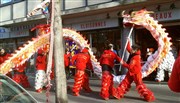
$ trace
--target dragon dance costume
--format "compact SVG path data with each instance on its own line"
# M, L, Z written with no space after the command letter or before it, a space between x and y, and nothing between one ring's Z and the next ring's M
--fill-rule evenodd
M101 88L100 95L103 99L108 100L110 95L113 95L113 75L111 73L113 69L112 69L114 65L114 60L117 60L119 63L121 60L121 58L116 54L112 51L113 50L113 46L114 45L110 44L108 45L109 49L104 51L100 58L100 64L102 67L102 79ZM112 47L112 50L111 49Z
M77 70L74 78L74 85L72 89L74 96L79 96L79 94L81 87L87 92L92 92L92 91L89 86L89 79L88 75L85 71L85 70L88 66L91 70L92 68L92 66L89 53L88 51L89 50L85 48L82 50L83 51L77 54L72 57L72 63L77 62L75 63L76 69Z
M47 83L45 81L47 78L46 73L47 63L46 58L47 60L47 54L46 56L45 52L41 49L38 50L38 55L36 59L36 73L35 82L35 86L36 92L37 92L41 93L43 89L44 85L45 87Z
M29 88L30 86L30 82L29 84L28 78L25 73L26 65L27 67L27 62L24 63L24 64L17 66L14 68L14 74L12 79L17 82L17 83L21 85L25 88Z
M1 64L8 59L8 57L12 56L11 55L7 53L4 49L1 49L0 52L0 64ZM11 78L12 78L12 76L11 72L8 72L6 75Z
M154 101L155 99L154 94L148 89L147 88L143 82L142 80L141 65L141 60L140 53L141 55L140 48L141 47L133 45L131 49L130 44L128 41L128 44L127 49L129 53L131 53L129 58L127 62L129 64L123 63L123 66L127 68L128 70L128 71L125 78L119 85L117 88L114 88L114 93L115 93L114 97L118 99L122 98L127 91L131 88L131 83L134 81L136 85L136 89L137 89L139 94L141 95L139 96L145 97L143 98L147 101Z
M157 74L155 80L159 82L164 81L165 75L165 71L168 71L168 76L170 77L172 71L173 65L177 56L177 51L175 47L171 47L173 48L168 52L166 56L160 64L157 69Z

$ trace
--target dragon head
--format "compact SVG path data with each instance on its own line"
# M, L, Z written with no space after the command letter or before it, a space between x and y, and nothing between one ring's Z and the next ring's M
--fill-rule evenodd
M145 22L146 22L147 19L145 19L145 16L150 15L150 13L154 13L152 11L148 11L145 9L143 9L139 11L134 11L130 13L132 14L125 14L124 15L125 11L122 12L122 16L124 19L123 20L123 24L126 25L133 24L137 25L141 25Z

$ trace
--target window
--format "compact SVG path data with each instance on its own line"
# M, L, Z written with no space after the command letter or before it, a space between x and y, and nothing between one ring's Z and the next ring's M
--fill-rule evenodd
M22 1L25 1L23 0L0 0L0 6L4 6L8 5Z
M1 0L1 4L4 4L12 2L12 0Z
M80 7L84 7L86 3L85 0L67 0L63 1L65 2L65 9L71 9Z
M11 2L13 0L1 0L1 4L3 4Z

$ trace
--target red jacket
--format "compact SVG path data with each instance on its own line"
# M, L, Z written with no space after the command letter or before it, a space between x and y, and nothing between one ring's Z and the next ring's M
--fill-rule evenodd
M38 55L36 59L36 69L39 70L45 70L46 72L47 64L47 60L46 62L47 56L42 53L44 53L40 48L38 51Z
M64 63L65 67L69 66L70 62L69 57L70 57L70 53L66 54L64 54Z
M131 54L129 63L128 64L124 63L123 62L123 66L127 68L129 71L127 72L130 72L130 75L137 74L141 72L141 53L139 49L136 53L132 54ZM130 53L132 48L131 49L130 42L128 42L127 48L126 48L129 53Z
M92 63L91 65L90 55L87 53L79 53L75 55L72 57L72 64L74 64L75 62L76 68L76 69L81 70L85 70L88 66L91 70L92 68Z
M110 66L112 69L114 66L114 60L117 60L119 63L121 60L121 58L116 54L112 51L110 50L105 50L101 56L100 59L100 63L101 65L105 64Z
M179 55L174 64L171 75L168 82L168 85L171 90L175 92L180 92L180 53L179 51Z

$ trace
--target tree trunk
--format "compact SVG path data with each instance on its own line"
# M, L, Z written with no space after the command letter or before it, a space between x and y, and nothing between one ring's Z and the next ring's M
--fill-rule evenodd
M52 18L54 18L53 25L54 29L53 27L54 37L54 50L55 66L55 76L56 92L56 103L68 103L67 94L67 85L65 72L64 61L64 49L63 42L64 44L63 37L62 25L61 12L61 0L52 0L52 10L54 10L54 15L52 15ZM54 1L54 5L53 3Z

